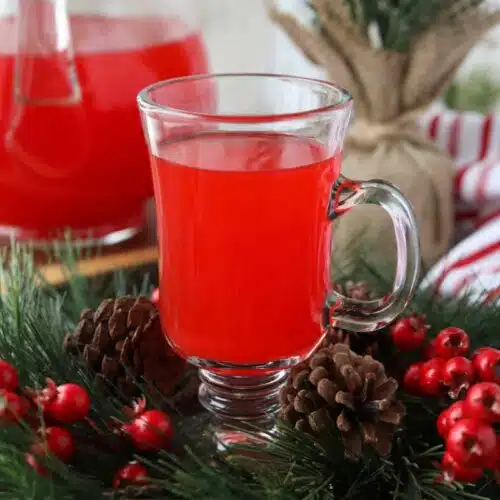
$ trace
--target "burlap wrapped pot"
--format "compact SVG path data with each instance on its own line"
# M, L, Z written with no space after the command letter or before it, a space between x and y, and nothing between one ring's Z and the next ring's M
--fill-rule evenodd
M439 21L416 37L406 52L395 52L378 47L371 37L352 21L345 0L311 0L310 4L316 13L316 22L313 27L305 26L291 14L281 11L272 3L269 14L310 60L324 68L329 79L347 88L353 94L355 106L355 118L347 139L342 169L346 176L356 180L381 179L391 182L401 189L412 204L418 222L423 264L427 268L436 262L449 248L453 234L453 180L455 170L451 158L424 137L417 124L420 114L444 92L466 55L487 30L500 21L500 14L483 11L477 8L468 9L454 24ZM388 216L380 208L364 206L356 209L335 221L333 258L335 267L345 273L351 273L359 263L360 256L372 265L393 262L396 255L392 224Z

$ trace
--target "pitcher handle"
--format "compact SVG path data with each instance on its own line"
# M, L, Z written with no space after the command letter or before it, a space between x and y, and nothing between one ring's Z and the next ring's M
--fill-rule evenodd
M415 291L420 270L420 250L417 225L414 213L410 203L396 187L389 183L381 180L355 181L350 180L341 175L333 187L329 211L329 220L334 220L356 206L363 204L378 205L388 212L393 222L397 247L396 275L392 290L389 294L380 299L366 301L345 297L336 291L332 291L329 299L330 307L330 321L332 326L348 330L360 332L368 332L382 328L388 324L404 311ZM348 194L345 198L341 200L343 194Z

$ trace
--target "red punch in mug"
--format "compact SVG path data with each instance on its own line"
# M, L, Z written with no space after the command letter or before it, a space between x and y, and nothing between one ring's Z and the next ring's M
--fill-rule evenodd
M298 77L258 74L224 74L182 78L157 83L140 92L138 99L153 172L160 251L160 309L162 325L174 349L200 368L202 404L223 421L272 421L278 407L277 394L286 379L289 368L306 358L322 340L325 330L322 319L325 304L338 304L340 313L333 318L337 326L362 332L380 329L402 312L416 287L420 259L416 223L410 204L395 187L382 181L351 182L341 175L342 150L353 101L347 91L331 83ZM396 277L392 292L382 299L364 302L338 295L330 284L330 246L335 240L330 221L359 204L378 204L392 216L398 248ZM343 313L356 308L358 314Z

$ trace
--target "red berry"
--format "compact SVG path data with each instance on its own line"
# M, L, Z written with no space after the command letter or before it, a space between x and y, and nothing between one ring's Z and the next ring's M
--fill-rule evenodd
M421 369L420 385L422 392L428 395L437 395L441 392L442 384L443 372L445 364L444 360L439 358L435 358L424 363Z
M25 453L24 458L25 462L31 467L38 473L45 476L49 474L46 468L40 464L40 463L34 454L30 453Z
M443 439L446 439L450 431L455 425L459 421L466 418L465 411L465 405L463 401L457 401L447 409L442 412L439 416L437 420L437 426L439 434Z
M403 384L405 391L411 394L417 395L421 393L420 380L423 363L415 363L408 368L404 376Z
M85 419L90 409L90 399L86 390L77 384L67 383L54 388L49 383L49 387L44 391L45 393L42 397L42 404L44 411L48 416L61 423L68 424L74 423Z
M470 346L470 340L466 332L461 329L454 327L450 327L441 331L436 338L434 342L435 353L439 358L448 359L459 356L464 356L468 353Z
M500 435L498 436L497 437L497 442L496 451L494 455L486 466L489 469L498 473L500 473Z
M443 472L444 480L447 482L452 482L454 481L468 483L473 483L479 480L483 475L483 470L480 468L475 468L467 467L456 461L450 453L445 453L443 457L441 465Z
M429 326L425 324L425 316L417 316L413 314L405 318L401 318L391 326L391 332L394 344L402 351L413 351L419 349L424 343Z
M471 354L470 358L473 362L477 356L483 352L494 348L486 346L484 346L477 349Z
M20 421L25 417L27 410L27 403L23 398L15 393L4 391L0 391L0 422L5 423L16 423Z
M9 363L5 361L0 361L0 390L5 390L10 392L14 392L18 388L19 380L17 372L15 368Z
M497 440L495 432L491 426L478 419L469 418L458 421L449 432L446 441L446 451L459 463L464 466L477 467L484 467L491 462L492 458L496 452L496 448Z
M466 394L465 403L465 409L468 416L472 418L477 418L485 421L486 422L500 422L500 385L490 382L481 382L471 387Z
M473 358L474 367L480 380L490 382L500 383L500 350L489 348L482 348L474 353Z
M151 297L151 302L156 306L158 306L159 302L160 295L159 292L159 288L155 288L152 292Z
M469 388L475 377L475 372L473 363L465 357L455 357L448 360L445 365L443 371L443 382L449 389L449 396L456 399L462 391Z
M125 466L117 472L113 481L113 487L116 489L124 486L131 485L143 485L148 483L148 474L146 469L143 465L136 461L132 461Z
M33 447L33 451L40 455L45 455L47 452L54 455L60 460L64 462L69 461L73 453L73 440L71 434L65 429L61 427L53 426L47 428L42 431L41 441Z
M124 426L124 431L129 434L136 448L142 451L158 451L167 447L173 434L171 423L169 418L165 413L158 410L150 410L143 413L133 420L131 424Z

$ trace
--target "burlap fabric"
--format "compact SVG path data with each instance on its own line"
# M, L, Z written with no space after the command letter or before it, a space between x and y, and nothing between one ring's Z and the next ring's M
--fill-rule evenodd
M400 188L413 205L419 227L423 265L428 268L448 250L453 236L453 187L454 167L451 159L424 137L417 124L418 117L447 88L465 57L486 31L500 21L500 14L471 8L452 24L438 19L434 25L414 39L408 52L397 52L381 49L358 25L353 23L343 0L311 0L311 5L318 17L314 27L304 26L295 16L280 10L271 1L270 16L311 61L325 69L330 79L347 88L353 94L355 106L355 119L348 135L344 154L343 174L357 180L381 179L391 182ZM379 208L365 206L356 209L337 220L334 234L334 265L349 274L358 263L358 254L373 264L394 261L396 254L392 225L388 216Z

